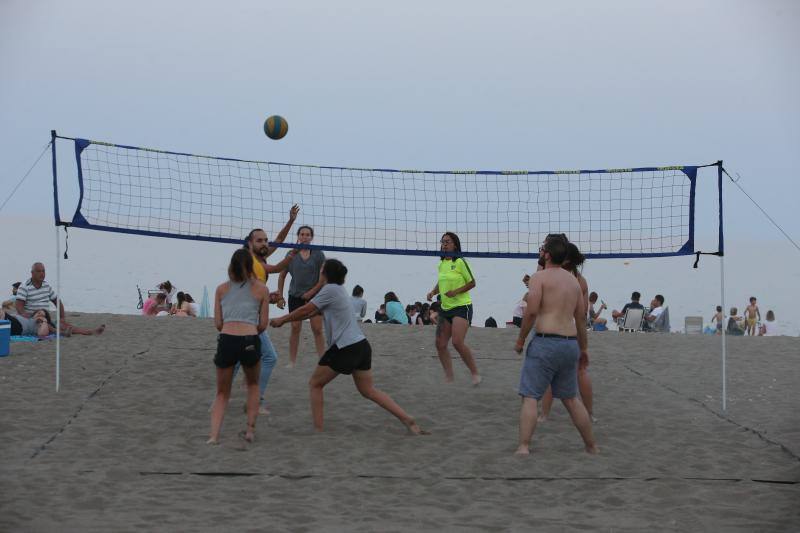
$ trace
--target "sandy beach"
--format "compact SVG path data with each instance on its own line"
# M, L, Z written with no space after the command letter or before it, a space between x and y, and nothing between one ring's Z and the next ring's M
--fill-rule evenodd
M433 345L433 327L363 325L372 346L376 385L390 394L433 435L408 437L398 421L358 395L350 379L343 375L326 388L326 433L313 434L305 384L315 363L309 327L305 325L298 367L286 369L289 327L269 331L281 357L266 394L272 415L260 418L255 443L246 446L236 435L244 426L244 391L236 384L218 448L205 445L209 424L208 408L214 393L213 357L216 333L210 320L86 314L72 318L78 326L109 325L100 338L76 337L62 340L62 392L54 392L55 342L13 343L11 356L0 359L0 531L220 531L235 530L306 531L554 531L577 530L626 531L797 531L800 515L800 339L792 337L728 339L729 410L722 414L719 337L604 333L590 335L591 370L595 394L595 432L601 455L588 456L562 405L555 405L551 419L537 428L531 457L515 458L519 401L516 391L521 360L512 350L516 330L472 328L468 337L485 381L473 388L464 365L456 362L456 383L446 386Z

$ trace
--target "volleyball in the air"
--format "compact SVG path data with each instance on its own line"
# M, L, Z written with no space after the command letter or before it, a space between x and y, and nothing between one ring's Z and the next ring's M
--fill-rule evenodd
M274 115L267 118L264 124L264 131L268 137L274 140L282 139L288 133L288 123L282 116Z

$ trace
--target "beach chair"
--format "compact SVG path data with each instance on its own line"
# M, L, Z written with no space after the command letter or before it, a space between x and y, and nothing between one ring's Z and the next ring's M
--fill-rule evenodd
M703 334L703 325L704 325L702 316L685 316L684 333L687 334Z
M619 327L619 331L623 332L637 332L642 330L642 324L644 317L644 309L640 308L628 308L622 322Z
M665 306L663 311L656 320L652 322L651 329L652 332L670 333L671 329L670 325L669 312L669 308Z

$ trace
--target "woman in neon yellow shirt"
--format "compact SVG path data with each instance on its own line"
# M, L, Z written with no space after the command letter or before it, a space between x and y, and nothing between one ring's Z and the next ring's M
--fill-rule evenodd
M435 295L439 294L441 298L441 308L437 325L436 340L436 348L448 382L452 382L454 378L451 358L447 344L452 340L452 344L470 371L473 385L478 385L481 380L471 349L465 344L465 337L472 320L472 304L469 291L476 286L474 277L466 261L460 257L461 251L460 241L457 235L448 231L442 237L440 243L443 254L439 265L437 283L427 295L427 300L431 302Z

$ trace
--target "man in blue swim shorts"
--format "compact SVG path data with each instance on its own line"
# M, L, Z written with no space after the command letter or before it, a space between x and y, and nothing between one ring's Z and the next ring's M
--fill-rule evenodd
M582 302L582 292L576 278L561 267L567 253L567 238L562 234L549 234L540 250L540 255L545 261L545 268L530 277L526 311L514 351L521 353L526 339L534 324L536 328L527 349L520 379L519 393L522 399L517 455L530 455L530 441L536 427L538 404L548 387L552 386L553 396L560 399L569 413L584 442L585 450L591 454L599 453L593 437L591 422L587 410L578 398L577 368L580 355L587 352L587 337L585 327L575 327L585 323L586 310Z

